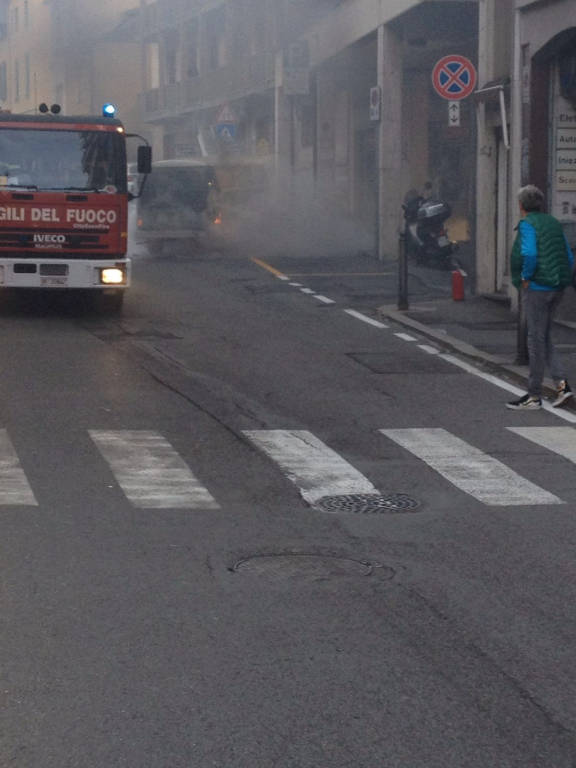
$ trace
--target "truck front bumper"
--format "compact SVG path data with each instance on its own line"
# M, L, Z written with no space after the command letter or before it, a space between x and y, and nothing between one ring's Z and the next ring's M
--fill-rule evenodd
M13 258L0 258L0 287L27 288L93 289L97 290L114 289L124 289L130 286L131 279L131 259L104 260L72 259L61 258L57 259Z

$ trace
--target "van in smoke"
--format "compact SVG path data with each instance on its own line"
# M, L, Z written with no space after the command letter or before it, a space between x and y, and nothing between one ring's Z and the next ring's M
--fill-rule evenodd
M220 222L219 197L219 187L214 167L201 160L189 159L173 159L153 162L152 171L137 201L137 220L136 241L141 244L145 244L154 255L160 255L176 245L193 245L210 237L213 229Z

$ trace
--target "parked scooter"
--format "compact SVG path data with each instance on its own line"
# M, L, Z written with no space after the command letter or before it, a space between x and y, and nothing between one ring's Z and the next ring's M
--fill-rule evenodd
M417 193L412 191L406 197L403 205L405 224L405 232L407 253L415 259L418 264L448 268L453 269L460 266L455 256L456 245L449 238L444 224L451 215L451 208L447 203L432 199L426 199Z

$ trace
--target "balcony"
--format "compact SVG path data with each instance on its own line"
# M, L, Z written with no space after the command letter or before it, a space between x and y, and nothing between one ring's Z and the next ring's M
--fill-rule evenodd
M228 66L204 74L192 79L145 92L142 101L144 120L151 122L177 116L182 113L214 107L253 94L263 92L275 86L275 57L271 54L260 54L253 56L240 58Z

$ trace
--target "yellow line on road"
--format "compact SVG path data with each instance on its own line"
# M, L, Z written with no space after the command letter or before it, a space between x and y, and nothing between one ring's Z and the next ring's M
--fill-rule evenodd
M254 263L278 277L284 278L291 277L370 277L393 276L397 274L396 271L367 273L353 273L345 272L341 273L333 272L311 273L291 273L287 274L278 270L266 262L253 256L251 259Z
M387 272L365 273L341 273L326 272L322 273L289 273L289 277L370 277L389 276L396 275L396 272Z
M278 277L283 277L281 278L287 277L286 275L265 262L257 258L250 259L256 264L261 267Z

